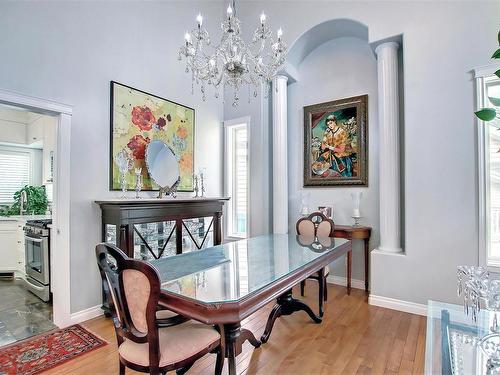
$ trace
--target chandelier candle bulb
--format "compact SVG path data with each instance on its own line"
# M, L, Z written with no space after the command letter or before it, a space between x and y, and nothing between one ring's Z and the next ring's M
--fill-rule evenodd
M263 12L260 16L260 20L262 27L265 23L266 19L266 16Z
M196 18L197 24L198 22L198 27L201 28L203 23L203 18L201 14L197 14L199 15Z
M186 43L187 44L189 44L191 41L191 37L189 33L187 31L184 36Z
M283 32L281 28L279 28L277 32L278 41L280 41L282 36Z
M229 5L227 9L227 15L229 20L231 20L232 15L233 11L231 6Z

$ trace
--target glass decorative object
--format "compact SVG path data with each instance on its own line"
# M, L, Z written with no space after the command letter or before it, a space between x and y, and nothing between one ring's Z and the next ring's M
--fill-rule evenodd
M195 194L194 198L198 198L199 196L199 179L197 175L195 173L193 177L194 181L194 190Z
M487 364L488 374L500 374L500 328L498 322L498 313L500 310L500 280L490 278L490 274L485 267L471 266L459 266L457 269L457 289L458 295L463 297L464 309L466 314L471 316L476 322L479 311L483 308L494 312L494 316L492 320L489 333L481 338L477 343L488 358Z
M141 190L143 185L142 182L142 168L135 168L135 190L136 194L135 197L136 199L140 199L140 198L139 194Z
M255 30L251 41L247 43L243 40L241 30L241 23L236 14L235 0L228 6L226 16L221 23L222 34L219 42L212 48L208 49L211 43L209 33L203 26L203 18L201 14L196 17L197 26L190 32L185 32L185 40L179 51L179 60L186 59L186 73L192 72L192 89L194 93L194 84L199 84L203 100L206 100L206 92L208 88L213 87L215 97L218 98L220 92L229 87L233 89L233 106L237 107L239 100L239 90L244 85L248 85L250 101L250 90L253 90L253 96L256 97L262 86L268 89L264 92L269 92L269 84L284 64L287 51L287 47L282 38L283 31L279 29L274 37L271 29L267 23L267 16L261 13L260 22Z
M201 197L205 197L205 178L204 169L200 171L200 175L199 179L200 183Z
M132 169L133 165L133 161L132 160L125 149L123 149L113 158L116 164L120 173L120 181L122 193L122 198L126 198L127 186L126 176L128 172Z
M353 212L352 217L354 220L354 226L359 226L360 224L360 220L362 217L360 214L360 203L363 193L361 192L353 192L355 193L351 193L351 196L353 204Z

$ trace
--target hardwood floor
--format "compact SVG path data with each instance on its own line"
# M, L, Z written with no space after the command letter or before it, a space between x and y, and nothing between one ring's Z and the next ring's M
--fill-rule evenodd
M315 325L303 311L277 320L269 341L257 350L245 343L243 353L237 357L239 374L385 374L423 374L424 367L426 318L410 314L368 305L366 296L363 291L354 289L348 297L344 287L329 285L329 299L326 305L325 317L322 324ZM81 324L108 341L111 344L43 373L56 375L67 374L118 374L118 360L114 330L111 320L101 317ZM263 331L272 304L247 319L242 326L253 331L258 338ZM215 355L208 355L195 363L189 374L213 374ZM308 281L305 300L313 309L317 309L317 283ZM126 374L138 374L128 368ZM297 290L293 295L300 295ZM224 370L227 374L227 363Z

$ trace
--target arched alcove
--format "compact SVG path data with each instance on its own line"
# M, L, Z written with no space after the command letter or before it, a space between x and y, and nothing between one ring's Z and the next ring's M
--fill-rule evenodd
M370 42L368 26L352 19L333 19L311 27L297 38L290 48L286 65L282 73L275 79L272 104L273 108L273 160L282 160L286 157L287 163L273 163L273 220L275 233L286 232L286 217L288 217L288 230L292 230L298 216L302 194L309 194L309 211L315 210L320 206L334 206L334 221L344 224L351 223L352 205L350 196L353 187L338 186L328 189L313 187L304 188L303 175L305 169L303 153L310 152L305 146L304 134L309 131L305 126L303 108L310 105L329 102L368 94L368 156L366 162L368 166L368 185L355 188L363 191L364 197L361 210L365 222L373 227L372 243L380 243L379 249L384 254L401 253L400 144L400 92L402 71L400 61L401 51L401 36ZM362 259L355 260L353 274L356 279L364 279ZM334 273L342 278L344 273L342 261L332 265ZM362 252L357 243L354 249L354 258L360 258Z
M288 57L288 61L292 66L297 67L308 54L322 44L333 39L344 37L353 37L362 39L368 42L368 27L365 25L357 21L349 19L333 19L321 23L312 27L305 32L294 41L289 50Z
M314 26L300 35L290 47L286 74L289 78L287 91L288 169L288 208L289 212L288 223L291 231L299 213L303 193L308 195L308 207L311 212L321 206L334 206L334 222L341 224L352 224L352 200L350 194L355 191L363 191L362 209L363 213L363 222L375 227L373 242L378 243L379 204L378 163L379 149L378 145L377 78L377 62L368 38L368 27L360 22L348 19L333 19ZM368 187L303 187L304 159L305 148L304 143L305 126L303 108L306 106L343 99L361 95L368 95L368 161L369 183ZM353 279L364 280L364 260L362 242L354 242ZM336 282L340 282L345 275L344 259L340 259L330 266Z
M287 61L284 72L289 78L291 83L295 82L299 78L298 70L300 65L309 54L323 44L332 40L340 38L357 38L368 42L368 27L362 23L351 19L332 19L313 26L298 37L291 45L288 52Z

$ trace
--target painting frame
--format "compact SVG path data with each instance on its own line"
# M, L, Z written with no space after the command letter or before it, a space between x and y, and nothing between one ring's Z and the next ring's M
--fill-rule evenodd
M110 80L110 123L109 156L109 191L118 191L122 188L118 186L114 182L116 182L117 175L115 175L114 160L114 153L115 135L114 131L115 125L115 116L114 109L116 96L115 93L115 87L120 86L124 88L143 95L148 96L172 105L181 107L188 111L192 111L192 122L190 148L191 150L192 165L190 169L191 181L190 186L187 188L180 186L176 191L183 192L194 192L194 180L193 182L194 170L195 144L196 122L196 110L193 108L183 104L162 97L136 88L113 80ZM151 188L143 187L141 191L157 191L160 189L152 182ZM145 172L149 177L149 171L145 167ZM127 190L133 190L133 188L128 185ZM150 139L154 140L155 138Z
M351 186L356 187L360 186L364 187L368 187L368 94L357 96L306 106L303 108L304 114L304 160L303 187L329 187L336 186L347 187ZM343 176L325 177L322 176L318 177L318 173L313 173L313 153L312 151L313 115L316 115L315 121L320 115L320 121L324 119L333 113L353 108L356 108L356 131L357 141L356 166L357 175L347 177Z

